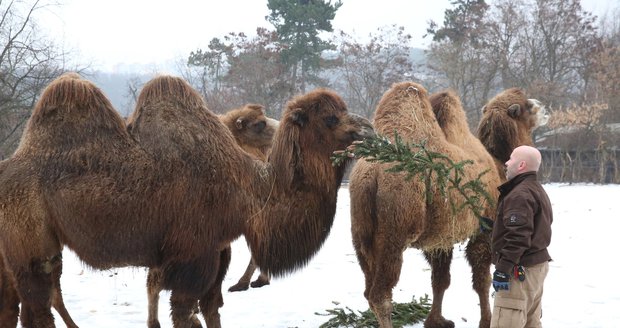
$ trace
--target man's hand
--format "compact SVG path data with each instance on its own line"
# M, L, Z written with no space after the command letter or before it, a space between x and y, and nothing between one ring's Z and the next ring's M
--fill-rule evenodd
M510 277L509 274L496 270L494 271L492 284L496 292L500 290L509 290L510 281Z

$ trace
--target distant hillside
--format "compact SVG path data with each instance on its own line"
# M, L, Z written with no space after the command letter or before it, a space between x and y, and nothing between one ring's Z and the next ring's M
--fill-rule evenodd
M425 49L419 48L412 48L410 54L410 58L412 61L414 65L419 64L425 64L427 60L425 52Z
M130 99L129 88L130 83L137 79L142 85L154 75L150 74L120 73L101 72L100 71L93 73L92 82L94 83L101 89L111 102L115 109L124 117L128 116L133 110L134 100Z

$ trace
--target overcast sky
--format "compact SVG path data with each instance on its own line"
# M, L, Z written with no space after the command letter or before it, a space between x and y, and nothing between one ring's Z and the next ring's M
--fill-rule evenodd
M191 0L159 1L147 0L64 0L63 6L53 8L51 13L46 13L42 28L59 40L59 44L84 60L92 62L96 68L111 69L116 63L159 63L178 58L186 58L190 51L206 47L212 38L221 37L230 32L244 32L252 35L258 27L274 28L264 18L268 15L267 0L227 0L223 1ZM417 0L343 0L343 5L337 12L333 23L334 29L360 36L365 36L382 26L394 24L405 27L407 32L413 35L413 47L427 47L429 40L423 38L429 21L443 22L444 10L450 7L450 0L421 1ZM599 14L610 8L614 0L581 0L585 9Z

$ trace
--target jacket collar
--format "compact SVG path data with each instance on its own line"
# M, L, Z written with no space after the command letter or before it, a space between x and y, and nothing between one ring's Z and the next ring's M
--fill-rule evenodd
M525 180L529 180L533 179L535 182L537 179L537 172L533 171L528 172L522 173L514 177L510 180L507 181L498 187L498 191L499 190L501 194L505 194L511 191L515 186L519 184L523 181Z

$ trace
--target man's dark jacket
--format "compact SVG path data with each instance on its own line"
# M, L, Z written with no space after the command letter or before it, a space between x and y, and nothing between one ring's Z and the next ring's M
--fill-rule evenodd
M537 180L536 172L527 172L516 176L498 187L500 193L497 210L497 215L492 234L492 241L493 261L496 269L503 272L510 273L515 265L530 266L552 260L547 250L551 239L551 226L553 219L551 203L543 187Z

